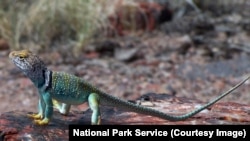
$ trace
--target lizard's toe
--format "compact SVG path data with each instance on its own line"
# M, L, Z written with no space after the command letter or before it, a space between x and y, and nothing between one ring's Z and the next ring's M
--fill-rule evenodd
M42 119L44 117L40 114L27 114L28 117L35 119Z
M47 125L49 123L49 119L44 119L42 120L34 120L34 123L38 125Z

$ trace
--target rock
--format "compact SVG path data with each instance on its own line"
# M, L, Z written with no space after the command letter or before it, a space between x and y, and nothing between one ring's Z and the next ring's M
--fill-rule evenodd
M214 124L219 125L223 125L246 124L250 124L249 110L250 112L250 105L246 105L232 102L218 102L209 108L186 120L182 121L172 121L164 120L159 118L146 115L141 115L136 113L130 112L125 112L119 109L108 107L101 107L102 117L102 124L105 125L192 125L212 125ZM5 141L14 140L43 140L47 141L52 140L65 140L65 141L69 139L68 134L68 125L73 124L87 125L90 124L91 114L92 113L89 109L83 112L79 111L71 111L68 116L64 116L60 114L56 111L52 120L49 125L45 126L38 126L33 124L31 119L30 119L25 115L29 112L23 111L12 111L0 114L0 139ZM135 103L150 107L164 112L173 115L183 114L188 112L204 104L196 100L172 96L167 94L146 94L134 101Z
M129 48L124 49L120 48L121 49L116 49L115 52L115 58L118 60L122 61L126 61L133 60L133 58L136 58L136 54L138 50L138 48L131 48L127 49Z
M8 42L4 39L0 39L0 51L9 49L10 48Z
M168 3L146 2L140 2L132 1L134 2L122 0L115 5L114 12L110 15L108 17L109 26L111 26L113 31L109 31L108 36L114 36L118 35L120 36L127 35L136 31L152 31L158 27L161 24L168 21L172 20L173 14L173 10L169 7Z

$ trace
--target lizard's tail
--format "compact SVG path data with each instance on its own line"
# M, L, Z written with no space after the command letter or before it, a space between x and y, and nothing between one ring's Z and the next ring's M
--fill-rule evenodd
M206 104L201 107L194 110L186 114L182 115L171 115L155 110L154 109L142 106L126 101L115 97L107 94L100 94L101 103L102 102L103 102L109 105L112 105L123 109L127 111L130 111L142 114L149 115L157 117L168 120L175 121L183 120L188 118L196 114L212 105L239 87L250 78L250 74L248 77L243 80L239 83L229 90L223 93L219 96L210 102Z

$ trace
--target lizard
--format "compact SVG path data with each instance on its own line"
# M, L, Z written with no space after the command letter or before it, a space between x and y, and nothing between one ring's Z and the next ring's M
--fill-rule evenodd
M100 107L104 104L124 109L124 110L152 116L171 121L178 121L187 119L207 108L215 103L239 87L250 78L249 76L227 91L223 93L211 101L198 108L197 108L192 111L182 115L174 115L168 114L152 108L140 105L124 100L121 98L108 94L94 86L88 82L77 76L68 73L50 70L45 64L39 57L38 55L26 49L17 51L11 51L8 56L13 63L18 68L30 79L38 90L39 95L38 108L38 113L28 114L30 118L34 119L34 123L38 125L47 125L51 120L53 113L54 108L58 110L61 114L68 115L71 105L78 105L87 102L92 112L91 117L91 125L97 125L101 124L101 116Z

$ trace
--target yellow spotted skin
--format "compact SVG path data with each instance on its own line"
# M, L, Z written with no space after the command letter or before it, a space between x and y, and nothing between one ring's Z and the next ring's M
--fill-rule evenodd
M70 109L70 105L74 105L83 104L84 102L88 102L90 107L93 112L91 118L91 124L101 124L101 114L99 109L100 105L104 104L121 108L125 110L157 117L168 120L175 121L184 120L196 114L212 105L239 87L250 78L249 76L239 83L210 102L186 114L182 115L170 115L163 112L135 104L111 95L107 94L85 81L79 77L67 73L61 72L57 72L49 70L42 60L35 54L27 50L23 50L19 51L14 51L10 52L9 57L16 66L32 81L37 88L39 93L38 112L39 113L35 114L27 115L32 118L33 118L35 123L39 125L48 125L53 114L53 107L59 110L59 112L63 114L67 114Z
M90 85L89 85L81 79L80 78L73 75L62 72L53 72L52 75L52 88L47 91L52 94L51 95L51 96L61 102L70 104L74 105L79 104L81 104L87 101L90 94L96 92L96 88L95 88Z

